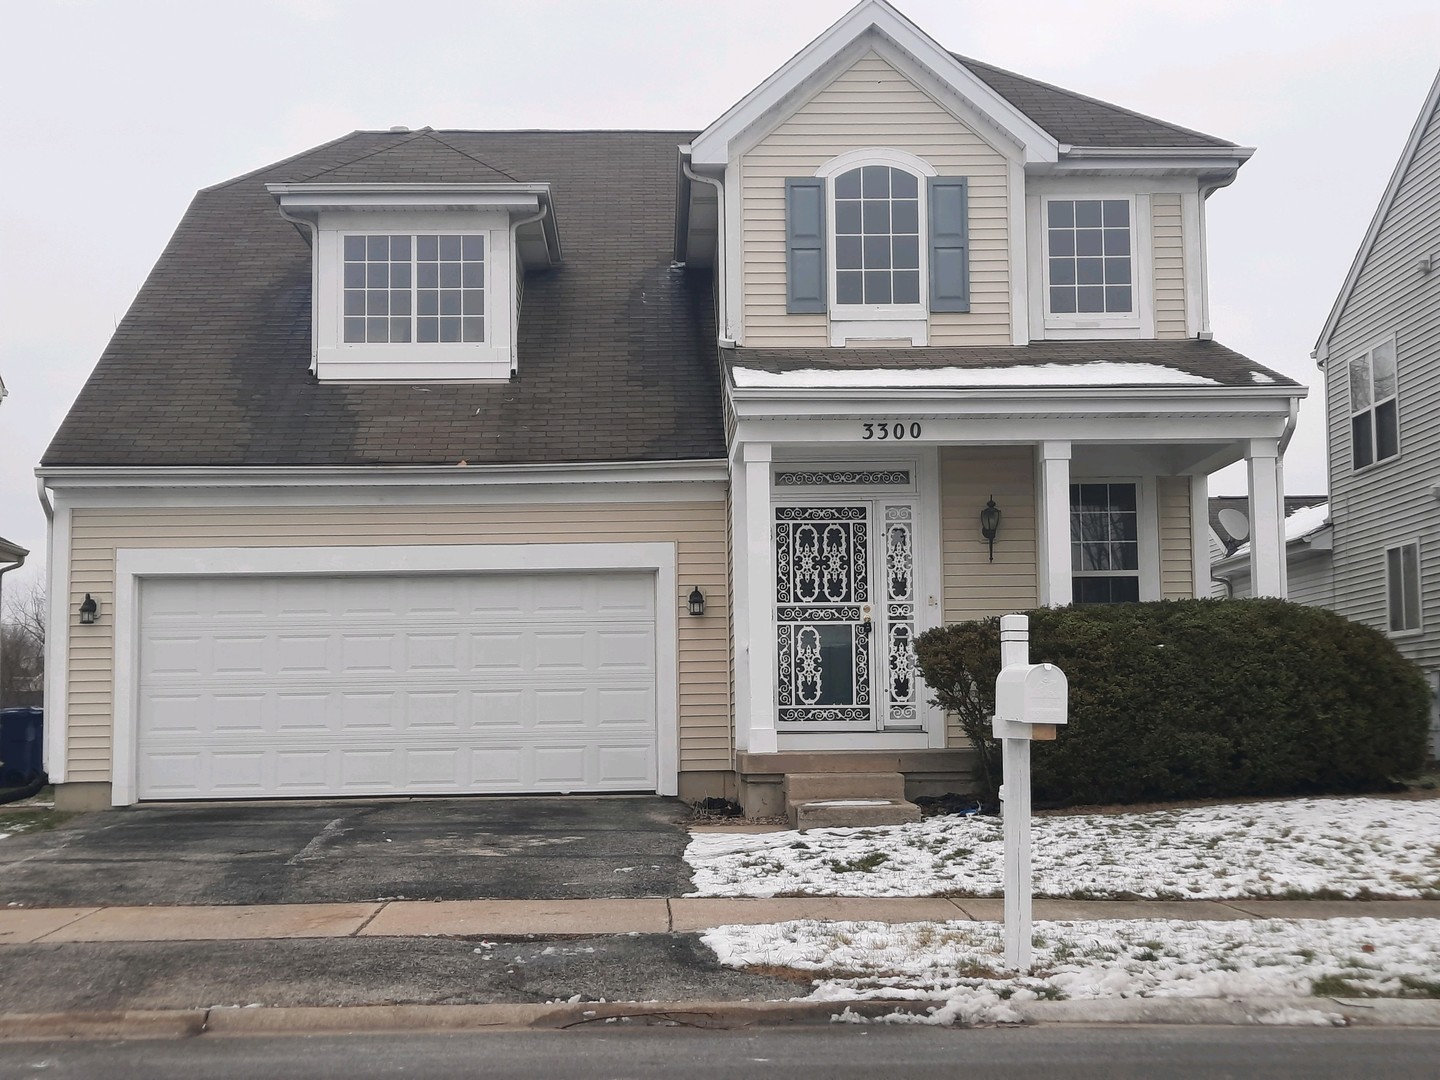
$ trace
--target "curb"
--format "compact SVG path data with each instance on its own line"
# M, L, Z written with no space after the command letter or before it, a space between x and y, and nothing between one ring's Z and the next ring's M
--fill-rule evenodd
M704 1001L683 1002L450 1005L384 1005L329 1007L217 1007L206 1009L0 1015L0 1041L139 1039L334 1034L371 1034L594 1029L612 1025L682 1027L716 1030L830 1025L840 1013L882 1022L891 1017L924 1017L944 1000L796 1001L764 1002ZM1259 1024L1301 1026L1440 1027L1440 999L1372 999L1357 1001L1307 997L1236 1000L1195 998L1111 999L1012 1003L1025 1024L1123 1024L1253 1026Z

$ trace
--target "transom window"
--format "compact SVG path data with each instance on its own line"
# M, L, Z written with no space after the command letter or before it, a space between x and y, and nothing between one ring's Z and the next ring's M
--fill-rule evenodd
M1126 199L1087 199L1083 200L1049 200L1047 208L1048 294L1050 313L1058 315L1083 314L1131 314L1134 310L1130 202Z
M1349 374L1351 409L1352 467L1359 469L1399 454L1396 348L1393 341L1389 341L1350 361Z
M882 165L866 165L838 175L834 181L835 231L835 301L842 305L920 304L920 206L918 177L904 170Z
M347 343L468 343L485 341L484 273L485 241L484 234L417 234L413 235L347 235L343 238L344 268L343 340Z
M1072 587L1074 604L1139 601L1137 492L1135 483L1082 483L1070 485L1070 510L1072 557Z

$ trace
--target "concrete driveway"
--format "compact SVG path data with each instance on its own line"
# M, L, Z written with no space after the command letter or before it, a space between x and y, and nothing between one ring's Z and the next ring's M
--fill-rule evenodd
M683 858L689 809L676 799L652 797L531 797L151 806L89 814L47 830L20 833L0 842L0 904L39 906L241 904L352 902L380 899L559 899L679 896L691 890L691 877Z

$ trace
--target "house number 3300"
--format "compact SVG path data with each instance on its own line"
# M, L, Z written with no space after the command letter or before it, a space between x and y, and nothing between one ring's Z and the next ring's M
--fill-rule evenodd
M922 425L917 422L912 422L907 426L901 422L867 422L862 425L863 431L862 440L890 440L919 439L922 433Z

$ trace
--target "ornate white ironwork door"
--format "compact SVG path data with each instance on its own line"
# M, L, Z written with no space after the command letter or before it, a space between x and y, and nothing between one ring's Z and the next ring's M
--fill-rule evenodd
M870 569L871 533L869 504L826 506L783 506L775 508L776 579L776 612L778 647L778 723L791 730L822 731L874 731L876 720L871 688L872 620Z
M916 591L917 563L915 549L915 507L909 504L888 504L883 506L884 525L881 543L884 610L881 651L884 686L882 726L888 729L915 729L921 725L918 673L914 644L917 627Z

